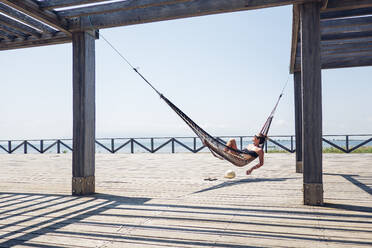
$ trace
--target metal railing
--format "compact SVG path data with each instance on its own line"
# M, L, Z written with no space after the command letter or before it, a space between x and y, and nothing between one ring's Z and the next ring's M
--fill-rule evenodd
M96 152L120 153L118 152L128 153L149 152L147 153L165 152L169 153L184 152L189 152L196 153L204 150L209 151L200 141L198 137L153 137L149 138L100 138L96 139ZM0 140L0 152L9 154L16 153L57 153L66 153L72 151L72 139L43 139L41 140ZM353 152L361 147L366 146L370 143L372 144L372 134L357 134L353 135L323 135L323 147L332 147L342 152L347 153ZM295 135L274 135L269 137L264 146L264 151L285 151L291 153L295 152ZM225 141L231 138L235 138L240 149L242 149L251 142L252 136L219 136L219 138Z

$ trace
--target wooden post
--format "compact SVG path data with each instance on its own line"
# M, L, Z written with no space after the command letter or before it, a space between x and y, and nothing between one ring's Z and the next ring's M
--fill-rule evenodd
M321 86L321 68L320 45L320 9L321 5L317 3L302 4L300 13L301 23L301 50L302 94L303 99L302 103L303 119L302 123L303 139L303 181L304 205L323 205L322 159L322 109Z
M295 117L295 132L296 138L295 136L296 144L296 173L302 173L303 171L302 150L302 93L301 72L294 72L294 95Z
M72 190L72 195L86 195L95 193L95 38L93 33L83 32L76 32L72 34L73 48L73 144L72 165L73 169Z

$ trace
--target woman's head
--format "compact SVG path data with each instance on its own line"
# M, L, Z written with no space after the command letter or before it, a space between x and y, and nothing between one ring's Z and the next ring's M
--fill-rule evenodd
M264 143L266 139L268 137L262 134L257 134L259 135L255 135L253 139L255 145L260 145L264 144Z

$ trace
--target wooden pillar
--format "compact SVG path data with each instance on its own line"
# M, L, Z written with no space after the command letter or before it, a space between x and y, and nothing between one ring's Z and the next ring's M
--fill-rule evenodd
M321 86L321 68L320 45L320 3L309 3L301 5L301 11L300 15L301 21L301 53L302 91L303 119L302 123L303 139L303 181L304 205L323 205L322 159L322 109Z
M296 144L296 173L302 173L303 171L302 150L302 87L301 76L301 72L294 72L294 95L295 117L295 136Z
M72 195L86 195L95 193L95 38L93 34L86 32L76 32L72 34L73 46L73 140L72 169L73 174L72 183Z

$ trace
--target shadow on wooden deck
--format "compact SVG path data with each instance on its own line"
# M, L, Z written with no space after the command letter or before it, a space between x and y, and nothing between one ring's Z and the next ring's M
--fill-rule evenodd
M319 241L319 237L308 235L299 235L295 232L283 230L301 230L305 233L319 229L313 225L291 224L307 221L311 222L316 217L322 217L316 220L325 223L333 222L340 223L340 227L324 225L321 230L351 233L358 232L372 235L372 230L344 226L355 224L372 224L372 215L356 213L361 212L372 213L372 208L341 204L325 204L327 208L347 210L351 213L323 212L316 212L292 209L285 210L263 208L257 206L233 207L204 206L181 204L163 204L149 203L149 198L135 198L106 194L96 194L85 197L78 197L67 195L53 194L21 193L1 192L0 197L0 215L0 223L8 222L0 226L0 247L11 247L17 245L23 245L31 247L61 247L50 242L33 244L32 241L48 234L57 237L72 237L79 239L83 248L85 240L105 241L107 245L113 240L117 242L134 243L148 242L160 246L230 247L239 248L252 246L220 242L216 243L212 240L203 240L193 239L193 235L222 235L233 238L243 238L252 237L266 239L283 239L297 241ZM127 229L140 229L147 233L172 232L188 233L189 239L140 235L123 234L114 232L103 232L99 230L103 227L109 227L114 230ZM340 237L325 238L321 240L325 242L352 245L372 245L371 241L355 240L344 240ZM254 228L247 230L236 228L219 228L220 224L243 226L253 226ZM89 228L83 231L65 228L75 224L82 225L83 229L88 226ZM141 218L150 220L156 223L148 222L134 223L130 221ZM178 223L180 224L164 225L154 224L164 222ZM192 223L211 223L206 226L196 226ZM239 180L241 184L260 180ZM120 220L112 223L113 219ZM268 215L271 221L267 222ZM16 218L22 216L21 220Z

